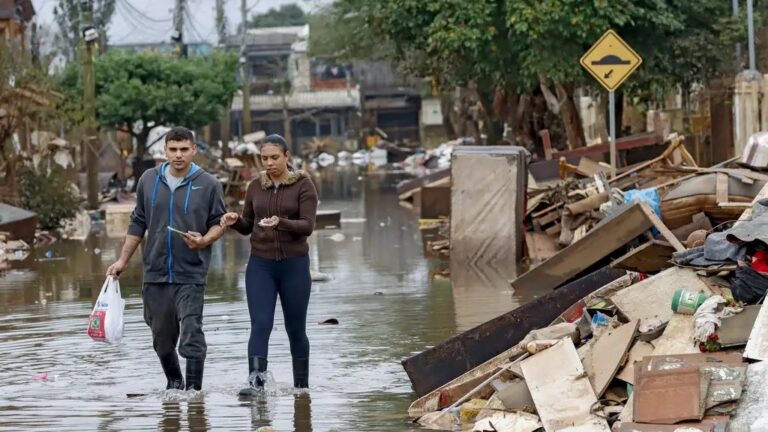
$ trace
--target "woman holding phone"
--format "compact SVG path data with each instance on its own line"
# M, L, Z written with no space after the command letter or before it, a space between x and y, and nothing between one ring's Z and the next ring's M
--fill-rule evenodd
M260 146L261 162L265 169L247 188L244 208L242 214L228 213L221 218L222 227L232 227L243 235L250 235L251 253L246 270L246 291L251 324L251 332L248 346L249 386L239 392L240 396L249 397L257 394L258 389L264 386L264 374L267 369L268 345L273 323L277 297L279 296L281 304L292 357L294 388L307 388L309 371L309 343L306 333L306 321L311 285L307 238L313 232L318 201L317 194L314 184L305 172L293 170L289 163L290 154L285 140L280 135L269 135Z

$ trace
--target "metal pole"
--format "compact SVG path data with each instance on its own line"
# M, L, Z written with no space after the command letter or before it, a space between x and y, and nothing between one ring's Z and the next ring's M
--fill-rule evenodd
M748 38L749 60L749 67L752 74L757 72L755 56L754 29L753 2L753 0L747 0L747 8L748 30Z
M737 71L741 69L741 59L742 55L741 50L741 43L736 42L735 46L736 68ZM739 0L732 0L732 4L733 16L738 16L739 6Z
M246 38L247 32L247 0L241 0L241 39L240 54L241 76L243 86L242 93L242 123L243 127L242 136L251 133L250 89L250 75L247 62L246 49L247 42Z
M83 125L84 132L83 137L86 163L87 185L87 195L88 207L93 210L98 209L99 205L98 162L98 156L96 146L98 140L95 116L95 81L93 63L93 42L86 41L83 33L82 37L83 49L82 61L84 90L83 97L84 120ZM92 2L89 0L84 2L83 21L83 29L92 28Z
M611 170L611 178L616 177L617 162L616 145L616 130L615 107L615 95L614 91L609 91L609 117L610 139L610 148Z

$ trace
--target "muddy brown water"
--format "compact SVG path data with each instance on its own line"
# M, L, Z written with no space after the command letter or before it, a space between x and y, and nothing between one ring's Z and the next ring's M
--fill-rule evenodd
M440 264L424 257L417 216L399 206L393 187L408 174L377 171L352 166L327 168L317 176L322 208L342 210L342 229L318 231L311 239L311 266L333 277L331 281L314 283L308 314L308 333L311 345L310 382L309 394L295 394L291 386L290 356L279 304L270 346L270 370L273 377L264 396L254 401L240 402L235 393L245 384L247 372L246 349L250 326L245 299L244 271L249 252L248 239L230 232L214 246L204 314L204 327L209 348L202 394L163 391L165 380L151 345L150 333L143 321L140 293L141 269L136 256L120 283L126 303L124 340L117 346L92 342L86 335L87 318L102 285L104 270L118 255L122 239L109 238L98 228L86 241L62 241L36 251L32 257L0 277L0 431L52 430L57 431L207 430L246 431L269 425L281 431L399 431L415 429L407 417L407 407L415 397L399 361L517 306L523 299L513 296L506 281L510 275L493 270L478 277L468 274L461 286L452 287L449 281L432 281L429 272ZM339 325L318 325L328 318L337 318ZM338 233L345 235L341 242L329 237Z

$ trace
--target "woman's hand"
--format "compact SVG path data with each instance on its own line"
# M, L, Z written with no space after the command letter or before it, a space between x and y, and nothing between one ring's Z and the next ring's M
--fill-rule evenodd
M222 216L221 220L220 221L220 225L222 228L226 228L236 223L239 218L239 214L234 212L229 212Z
M266 218L262 219L259 223L259 226L270 229L275 229L279 223L279 219L277 216L273 216L270 218Z

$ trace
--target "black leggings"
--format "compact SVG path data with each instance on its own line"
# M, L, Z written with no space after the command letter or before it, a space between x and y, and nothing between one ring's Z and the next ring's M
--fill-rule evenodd
M248 348L248 357L260 357L267 358L269 341L273 325L277 296L279 295L283 311L285 326L289 339L292 357L297 359L309 357L309 343L306 333L306 319L311 287L311 279L309 267L309 257L305 256L290 258L278 261L251 256L246 269L246 291L251 324L251 332Z

